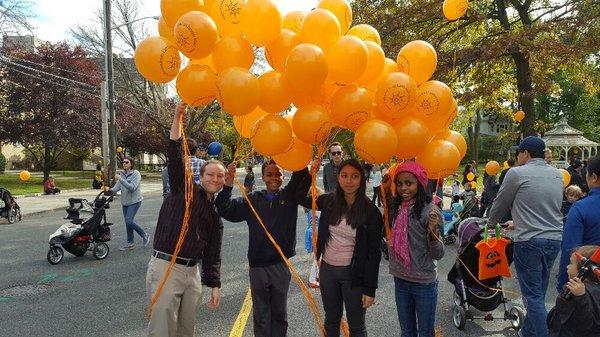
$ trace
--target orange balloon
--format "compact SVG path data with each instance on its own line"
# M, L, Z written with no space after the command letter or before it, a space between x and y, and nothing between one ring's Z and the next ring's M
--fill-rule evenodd
M431 134L425 123L419 119L412 116L406 116L399 120L394 126L395 131L398 138L398 143L396 151L396 155L398 159L411 159L421 154L424 150L431 138Z
M563 180L563 186L566 187L570 184L571 178L571 174L565 169L559 169L560 173L561 172Z
M253 111L257 106L260 99L260 85L258 79L251 73L245 69L237 67L233 67L226 70L219 74L216 81L217 93L216 97L222 109L234 116L247 114Z
M209 56L199 59L194 59L190 60L189 64L194 64L205 65L211 68L216 73L214 64L212 60L212 55L209 55Z
M285 67L284 77L292 89L303 91L311 91L323 84L328 74L328 62L321 48L315 45L307 44L300 44L291 50L286 60Z
M445 130L436 134L434 138L435 139L448 141L454 144L459 151L460 158L463 158L465 156L467 149L467 143L464 137L458 132L451 130Z
M264 46L271 43L278 37L282 27L282 17L276 5L271 0L248 0L242 10L241 25L241 29L245 37L253 44L257 46Z
M468 0L444 0L443 5L443 13L447 20L452 21L456 20L462 17L466 12L468 8Z
M290 125L292 128L292 123L294 115L292 114L287 114L282 116ZM293 132L293 136L295 136L294 134Z
M425 121L428 125L433 124L443 119L450 111L452 104L452 93L449 87L442 82L433 80L424 83L418 87L417 94L415 115Z
M427 145L421 155L416 160L425 168L430 179L437 179L446 177L454 173L458 168L460 164L460 155L458 150L454 144L448 141L440 139L434 139Z
M296 137L292 137L292 141L288 149L281 153L273 156L274 161L285 170L291 171L295 172L306 168L308 164L312 158L312 147L310 144L303 142Z
M396 133L391 125L386 122L378 120L369 120L359 127L356 131L354 137L354 145L358 156L367 162L374 164L386 162L390 160L396 150L398 141Z
M268 62L271 66L273 68L280 71L284 70L287 57L289 53L295 45L293 40L296 35L295 33L291 31L283 28L280 32L278 37L270 44L265 47L265 56Z
M204 3L201 9L203 12L210 15L212 7L214 6L215 2L215 0L204 0Z
M364 123L369 120L372 108L372 97L367 90L356 85L352 84L341 88L333 95L331 102L330 108L333 119L335 123L353 131L357 130Z
M346 32L349 28L352 22L352 10L350 4L345 0L320 0L316 7L328 10L334 14L337 18L340 25L341 30L342 34Z
M162 37L167 39L170 43L175 44L176 44L176 40L174 36L173 29L173 27L168 26L162 15L159 19L158 23L158 27L159 35Z
M400 117L400 116L393 115L395 116L387 115L386 113L382 112L378 105L377 104L373 104L373 108L371 116L371 119L375 119L382 120L392 125L394 125L400 121L404 116Z
M176 87L178 94L182 101L194 107L206 105L215 99L216 89L215 83L216 81L216 75L212 69L205 65L190 64L179 73L176 83Z
M525 118L525 114L522 110L518 111L514 114L514 120L518 122L520 122Z
M240 67L249 70L254 62L254 53L251 44L243 36L236 36L234 37L225 37L220 39L215 45L212 56L212 60L215 66L217 73L221 73L228 68L233 67Z
M346 35L351 35L355 36L364 41L371 41L381 45L381 39L379 34L377 30L373 27L367 24L360 24L349 29Z
M306 14L304 12L300 11L291 11L286 14L283 18L283 22L282 27L283 29L287 29L297 34L298 32L299 34L302 22L302 21Z
M173 28L181 16L191 11L198 11L202 9L203 4L203 0L161 0L160 4L160 8L162 16L169 27Z
M298 108L310 104L314 104L326 106L328 103L325 89L323 84L311 91L302 91L291 89L290 90L291 99L294 106Z
M452 101L451 106L447 113L436 120L430 121L429 127L433 134L439 131L444 130L449 128L457 116L458 110L458 106L456 101L453 97Z
M308 13L303 19L299 36L301 42L314 44L320 47L321 49L326 50L336 42L341 37L341 31L339 22L335 15L329 11L324 9L316 8Z
M200 11L193 11L182 15L175 25L174 32L177 47L183 54L189 58L195 59L203 58L211 54L218 39L217 28L213 20L206 14Z
M384 66L381 72L376 79L366 84L365 87L370 91L374 93L376 92L379 82L385 78L392 72L397 72L397 66L395 61L385 57L384 62Z
M485 171L488 175L493 176L497 175L499 173L501 168L499 163L496 161L490 161L486 164L485 169Z
M392 72L379 82L375 96L375 100L381 112L388 115L399 117L413 110L416 101L417 87L413 79L405 73L397 72Z
M269 113L278 113L288 108L291 103L291 96L289 87L283 81L281 73L275 70L273 70L263 74L258 78L261 90L259 105L262 109Z
M475 178L475 177L474 173L470 172L466 175L467 181L472 182Z
M409 74L416 82L418 86L430 79L437 67L437 54L432 45L427 42L420 40L416 40L410 42L403 46L398 54L397 59L398 70Z
M383 49L379 45L374 42L370 41L364 41L365 44L368 50L368 61L366 69L358 80L359 83L368 83L376 79L380 75L384 68L385 62L385 55Z
M269 156L275 155L286 151L292 142L292 129L288 122L281 116L272 114L267 114L257 121L254 126L252 131L251 140L252 146L261 154Z
M241 35L241 27L240 23L241 19L241 14L245 1L243 0L216 0L210 11L210 15L217 25L219 34L221 37L230 36L228 37Z
M234 126L236 130L242 137L246 138L250 138L252 134L252 130L255 123L261 118L268 114L257 106L251 113L245 115L239 116L233 116L233 120Z
M138 44L134 56L135 66L142 76L152 82L159 83L166 83L172 81L177 75L180 69L181 61L179 52L175 46L166 39L162 37L148 37Z
M319 105L311 104L299 108L294 115L292 123L293 131L299 139L307 143L314 144L318 144L326 140L330 133L333 126L330 115L328 113L325 108Z
M29 180L31 176L30 172L26 170L21 170L19 174L19 179L24 182Z
M349 84L357 80L365 71L367 67L369 56L367 47L361 40L353 36L343 36L327 50L326 54L329 65L329 77L332 81L344 84Z

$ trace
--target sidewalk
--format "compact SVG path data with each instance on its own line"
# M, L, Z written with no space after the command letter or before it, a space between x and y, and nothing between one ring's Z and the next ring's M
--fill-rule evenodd
M75 190L68 190L56 195L46 195L24 196L16 198L16 200L19 205L24 216L46 212L59 209L66 209L68 206L68 198L84 198L91 202L100 192L100 190L92 189L77 189ZM142 195L157 194L162 194L162 182L143 182L141 185ZM120 199L118 195L115 199Z

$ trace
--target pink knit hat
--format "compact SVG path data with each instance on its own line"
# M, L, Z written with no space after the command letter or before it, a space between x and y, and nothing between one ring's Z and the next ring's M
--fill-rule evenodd
M403 163L396 169L394 177L396 177L402 172L407 172L413 174L417 179L424 189L427 189L428 183L428 178L426 170L419 164L413 161L407 161Z

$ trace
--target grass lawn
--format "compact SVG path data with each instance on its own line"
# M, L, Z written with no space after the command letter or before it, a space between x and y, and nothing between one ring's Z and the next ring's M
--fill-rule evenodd
M43 192L43 176L34 173L29 180L25 182L20 181L18 174L8 173L0 174L0 186L9 190L12 195L23 195L39 193ZM56 186L62 190L81 188L91 188L91 182L93 175L93 170L88 178L87 173L83 179L81 175L81 171L71 171L68 176L67 173L64 177L60 171L50 173L55 179Z

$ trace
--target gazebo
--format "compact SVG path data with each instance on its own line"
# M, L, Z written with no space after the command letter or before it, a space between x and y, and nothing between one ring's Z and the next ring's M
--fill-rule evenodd
M554 163L561 165L568 166L568 159L575 156L583 160L598 154L598 148L600 144L592 141L584 137L582 132L568 125L565 117L557 123L553 129L545 133L543 139L547 147L553 151L553 157L560 159Z

